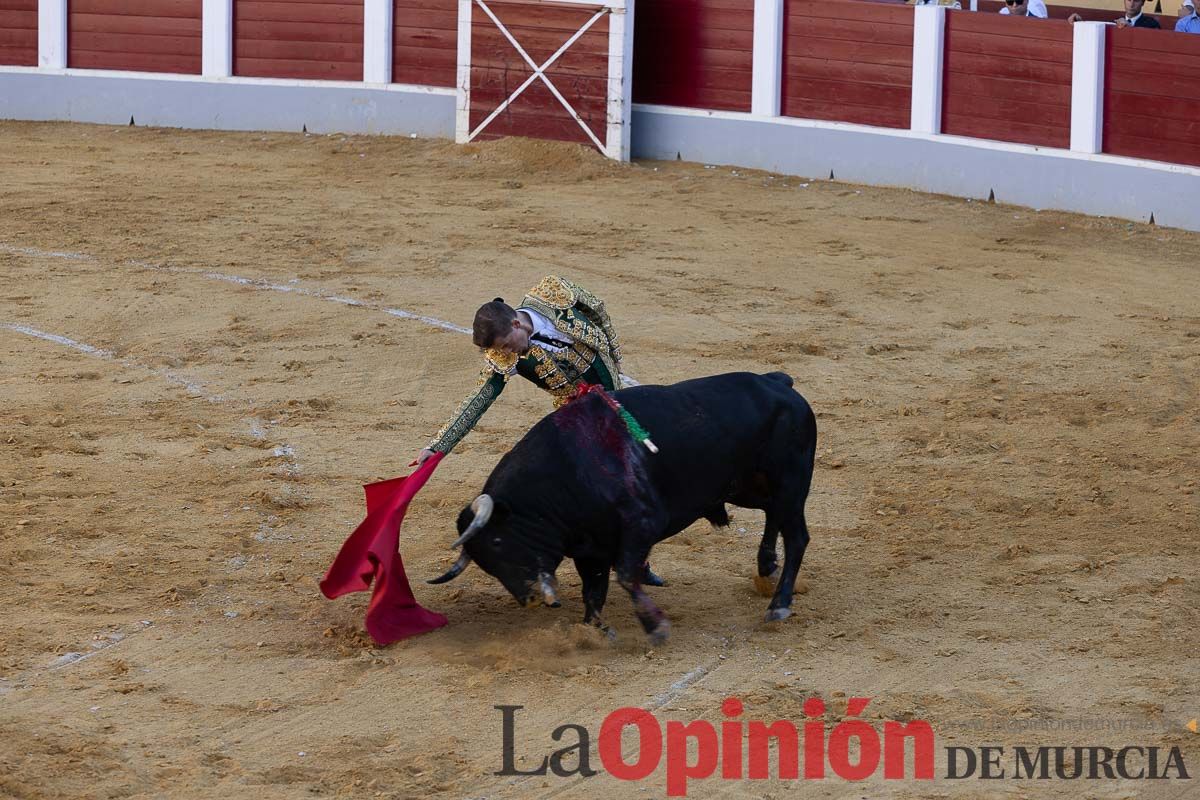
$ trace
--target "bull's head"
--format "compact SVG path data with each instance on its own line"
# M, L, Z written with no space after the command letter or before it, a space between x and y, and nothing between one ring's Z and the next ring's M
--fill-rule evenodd
M561 557L541 550L518 535L516 521L510 509L502 502L498 503L488 494L481 494L458 516L457 527L460 534L451 547L463 547L459 558L446 573L427 582L434 584L446 583L461 574L472 561L501 582L519 603L528 607L542 603L552 607L559 607L554 574Z

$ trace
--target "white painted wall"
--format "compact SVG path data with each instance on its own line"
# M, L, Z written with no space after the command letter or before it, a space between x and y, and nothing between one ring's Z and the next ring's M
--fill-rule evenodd
M1066 150L849 124L787 118L767 119L750 114L694 110L634 104L633 157L689 161L761 169L778 173L825 179L833 172L838 180L877 186L894 186L984 200L993 192L996 202L1145 221L1153 214L1157 224L1200 231L1200 168L1106 155L1083 154Z
M454 129L454 89L419 87L391 84L384 86L324 80L283 80L234 77L214 80L204 77L96 70L39 71L33 68L0 68L0 119L77 122L124 125L133 117L138 125L219 130L260 130L323 133L337 132L450 138Z

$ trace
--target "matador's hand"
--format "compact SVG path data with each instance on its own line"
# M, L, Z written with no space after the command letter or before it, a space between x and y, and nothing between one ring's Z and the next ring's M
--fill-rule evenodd
M434 451L427 448L421 451L419 455L409 466L419 466L434 455Z

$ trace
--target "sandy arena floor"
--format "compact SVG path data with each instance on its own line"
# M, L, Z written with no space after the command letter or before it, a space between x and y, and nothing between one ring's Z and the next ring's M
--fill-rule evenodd
M1194 776L1200 769L1200 739L1183 726L1200 712L1197 480L1200 476L1200 235L1120 222L681 163L614 165L574 148L519 141L459 148L445 142L0 123L0 522L0 796L22 798L550 797L662 797L663 769L646 782L501 777L500 703L521 704L518 751L527 766L554 748L549 732L566 721L598 728L615 707L646 706L663 719L721 719L720 700L740 696L751 719L802 721L802 700L818 693L840 720L848 696L872 697L868 717L929 720L944 745L1179 745ZM769 628L750 580L762 515L740 510L727 531L700 524L655 550L653 564L673 585L654 592L675 626L668 646L649 651L624 594L614 588L606 615L620 633L611 646L576 624L583 613L573 570L562 569L564 608L523 611L481 570L440 588L417 583L420 600L450 616L449 628L387 648L374 648L360 628L367 595L325 601L315 584L362 514L361 483L408 472L407 464L474 383L480 361L467 336L385 312L391 307L468 326L475 306L497 294L515 299L547 272L571 276L606 299L625 342L627 371L643 382L667 382L735 369L788 371L819 414L819 460L808 516L813 532L793 619ZM402 548L413 581L439 573L452 559L453 520L500 456L550 405L531 385L515 383L413 504ZM806 785L712 780L692 784L692 797L1180 797L1197 782L827 781ZM1082 731L1036 729L1082 719Z

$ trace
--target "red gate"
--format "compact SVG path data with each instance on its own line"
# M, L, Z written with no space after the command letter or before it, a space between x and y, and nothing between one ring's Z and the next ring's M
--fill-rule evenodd
M632 42L632 0L459 0L457 138L460 143L512 135L577 142L594 146L610 158L628 161Z

